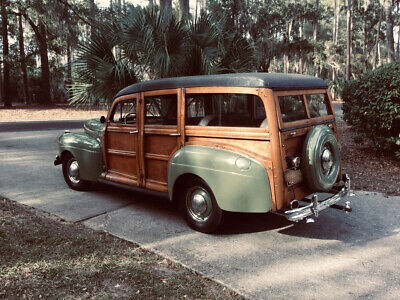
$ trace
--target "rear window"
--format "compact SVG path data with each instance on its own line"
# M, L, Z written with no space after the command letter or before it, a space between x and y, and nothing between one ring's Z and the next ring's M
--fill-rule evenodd
M262 101L258 96L249 94L186 94L186 125L211 126L236 127L267 127L265 108Z
M283 96L278 96L278 99L282 117L283 122L291 122L306 119L308 118L304 100L304 98L306 102L310 113L310 118L314 118L319 117L326 116L330 113L328 108L329 106L329 100L326 94L321 93L319 94L295 95Z
M328 114L328 100L326 95L324 94L308 94L310 95L306 95L307 102L309 109L311 118L323 116L327 116Z
M303 95L293 95L289 96L279 96L278 98L283 122L290 122L305 119L307 119L307 115L303 100Z

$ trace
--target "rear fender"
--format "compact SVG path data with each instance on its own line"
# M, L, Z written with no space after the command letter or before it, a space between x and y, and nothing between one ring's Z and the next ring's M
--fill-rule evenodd
M180 149L175 153L171 159L168 170L168 186L169 196L171 200L174 194L175 183L183 176L192 175L198 176L206 182L214 193L217 202L220 208L227 211L238 212L257 212L261 213L270 211L272 207L272 200L269 179L264 166L257 161L251 158L238 153L221 149L211 147L190 145Z

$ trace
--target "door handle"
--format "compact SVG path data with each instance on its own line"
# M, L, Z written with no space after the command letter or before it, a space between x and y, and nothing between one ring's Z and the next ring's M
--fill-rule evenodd
M181 136L181 134L179 133L171 133L170 136Z
M139 130L134 130L136 131L130 131L129 134L135 134L139 133Z

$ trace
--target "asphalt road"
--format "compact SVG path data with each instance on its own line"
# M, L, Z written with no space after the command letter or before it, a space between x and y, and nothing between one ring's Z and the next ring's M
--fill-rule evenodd
M214 235L206 235L190 230L166 200L147 197L97 184L88 192L71 191L64 182L60 166L54 167L53 161L57 151L56 139L61 130L22 131L6 132L0 126L0 194L22 203L57 215L69 221L82 222L92 228L102 230L131 241L200 272L251 298L325 298L329 299L376 298L398 299L400 294L400 197L387 197L382 194L357 191L351 199L353 212L348 214L332 209L325 212L312 224L292 224L274 214L230 214L221 233Z

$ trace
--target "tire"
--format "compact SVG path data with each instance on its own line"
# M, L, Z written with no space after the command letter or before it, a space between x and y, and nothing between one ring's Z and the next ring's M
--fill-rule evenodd
M79 191L83 191L87 190L90 186L92 182L84 180L79 177L79 165L77 161L72 154L66 154L62 161L62 166L63 174L65 181L71 189ZM73 169L75 165L75 169L73 171Z
M207 184L202 179L193 177L188 180L184 186L184 190L181 194L180 201L180 207L187 224L194 230L205 233L211 233L217 230L222 222L223 211L219 207L216 201L213 193ZM198 201L194 204L194 197L196 197Z
M318 125L308 132L303 144L302 163L302 170L307 185L315 192L325 192L330 190L337 180L340 168L340 148L335 135L331 129L324 125Z

